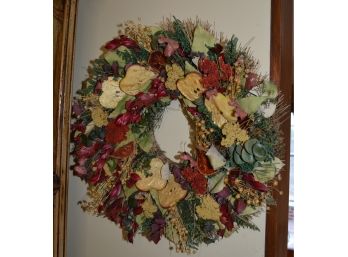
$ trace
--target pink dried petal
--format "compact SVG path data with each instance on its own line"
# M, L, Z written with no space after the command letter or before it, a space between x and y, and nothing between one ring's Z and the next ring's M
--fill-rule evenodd
M184 152L180 154L179 159L183 161L188 160L190 163L191 168L197 167L198 164L197 163L188 153Z
M241 119L242 120L246 118L247 117L247 113L241 108L237 101L233 100L232 100L228 103L235 108L235 115Z
M81 177L87 174L87 171L85 167L80 165L81 166L75 166L74 169L74 175L80 176Z
M174 54L174 53L179 47L179 43L176 41L167 37L161 36L158 38L158 42L161 43L167 43L167 44L164 51L164 55L167 57L169 57Z
M217 89L214 88L214 89L209 90L205 92L206 98L210 100L210 98L216 95L217 95L218 92Z
M246 202L242 199L237 199L235 202L235 209L237 213L238 214L242 213L245 209L247 207Z

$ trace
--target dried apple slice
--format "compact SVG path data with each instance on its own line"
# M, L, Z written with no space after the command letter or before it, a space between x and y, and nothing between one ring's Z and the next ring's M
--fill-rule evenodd
M136 186L139 190L144 191L148 191L152 189L160 190L164 188L168 181L163 179L161 173L162 168L164 165L162 161L158 158L155 158L151 160L150 165L150 171L152 175L148 177L146 177L141 173L137 173L140 177L141 179L136 182Z
M99 101L102 106L106 108L110 108L111 109L116 108L117 105L121 100L124 97L125 93L121 91L119 86L119 82L118 80L114 80L113 77L108 77L108 80L105 80L102 84L102 93L99 98Z
M208 111L211 113L213 122L219 127L221 128L227 121L224 116L220 113L219 109L216 107L215 102L211 99L207 99L206 97L205 101L205 105Z
M133 65L128 68L126 72L126 76L120 81L120 87L123 92L129 95L133 95L133 96L145 90L149 82L157 76L157 74L151 70L140 65Z
M201 75L195 72L193 72L186 75L185 78L178 80L177 85L178 90L182 93L181 94L191 101L195 101L196 100L201 96L204 91L204 88L201 82L202 77L201 76Z
M169 208L175 206L177 202L186 197L187 191L188 190L184 190L179 183L175 182L174 178L171 178L168 182L166 186L162 190L158 191L158 197L160 205L164 208Z
M212 98L216 106L220 112L224 117L224 118L230 122L234 122L238 120L237 119L233 114L234 110L234 107L229 104L230 100L230 98L220 93L216 93L218 94L212 97Z

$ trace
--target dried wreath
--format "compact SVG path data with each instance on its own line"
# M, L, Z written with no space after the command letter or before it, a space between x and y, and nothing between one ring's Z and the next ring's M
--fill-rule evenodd
M106 44L104 55L92 62L90 77L83 86L73 104L72 141L74 145L73 155L75 162L73 168L74 174L88 183L88 194L90 201L80 201L82 209L96 215L103 216L120 225L124 238L133 243L134 234L139 233L156 243L164 236L175 245L177 251L190 253L202 243L211 244L220 238L229 236L241 227L257 230L251 219L264 207L273 203L272 191L280 178L279 172L284 163L277 157L281 154L281 139L279 126L283 105L276 86L257 73L258 64L251 55L248 47L237 46L238 39L234 36L229 40L221 36L218 40L208 23L189 20L183 22L175 18L163 21L157 28L126 21L121 28L120 35ZM156 142L153 130L159 126L163 112L172 100L178 100L192 128L192 147L190 152L180 152L176 162L167 158Z

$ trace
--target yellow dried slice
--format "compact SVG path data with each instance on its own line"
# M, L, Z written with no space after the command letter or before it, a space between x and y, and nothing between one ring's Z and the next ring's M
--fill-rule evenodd
M129 95L135 95L143 91L149 81L153 79L157 76L156 73L151 70L140 65L133 65L127 69L126 75L120 82L120 87L123 92Z
M229 104L230 100L230 98L220 93L217 93L217 95L213 96L212 99L215 105L226 120L230 122L234 122L238 120L237 119L233 114L234 110L234 107Z
M215 102L211 99L207 99L206 97L205 101L205 105L208 110L212 115L212 119L215 124L219 127L221 128L227 121L224 116L220 113L219 109L216 107Z
M142 178L136 182L136 186L139 190L144 191L148 191L151 189L161 190L162 189L166 186L168 180L162 179L161 170L164 165L162 161L158 158L155 158L151 160L150 165L150 171L152 174L151 176L147 177L142 173L136 173Z
M175 206L177 202L178 202L186 196L187 192L186 190L182 189L181 185L176 182L175 182L174 178L171 178L168 182L166 186L162 190L158 191L159 202L162 207L165 208L169 208Z
M199 217L203 218L201 219L218 221L220 220L221 213L219 209L219 204L214 200L212 196L208 195L204 195L206 196L203 196L201 204L196 207L196 211Z
M195 101L196 100L201 96L204 91L204 88L201 82L202 78L200 74L193 72L186 75L185 78L181 79L177 82L177 87L180 92L188 99L191 101Z
M113 80L113 78L109 76L108 80L104 81L102 84L102 93L99 98L100 103L103 107L112 109L116 107L119 102L123 97L125 93L121 91L119 85L119 81Z

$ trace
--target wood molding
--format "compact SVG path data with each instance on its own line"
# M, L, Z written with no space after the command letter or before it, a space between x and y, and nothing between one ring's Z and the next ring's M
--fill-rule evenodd
M77 8L77 0L55 1L54 4L54 75L53 79L54 93L53 97L54 105L53 121L54 127L54 147L53 151L54 157L54 161L53 165L55 182L54 187L55 192L54 196L53 221L54 257L65 257L67 213L68 179L69 169L69 154L70 122L71 98L74 53L75 31ZM63 6L65 9L59 9L59 6ZM63 13L63 18L61 19L60 13Z
M270 66L270 78L277 84L284 95L285 102L290 106L292 105L293 91L293 0L271 0L271 43ZM279 183L278 189L284 193L281 195L275 192L274 196L277 203L277 207L271 207L270 211L267 212L266 225L265 257L286 257L288 254L287 244L288 238L288 212L289 190L290 144L290 120L291 108L289 108L287 118L282 124L281 128L283 132L285 147L285 165L282 172L282 179Z

